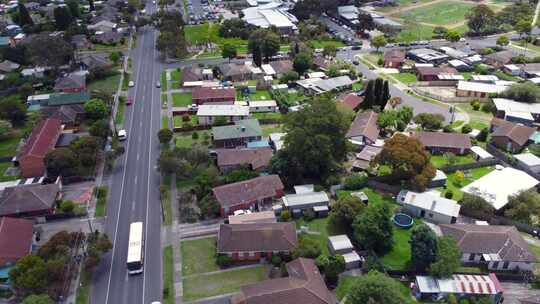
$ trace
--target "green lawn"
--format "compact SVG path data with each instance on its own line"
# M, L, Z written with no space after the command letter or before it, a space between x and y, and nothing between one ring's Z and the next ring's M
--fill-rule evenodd
M409 42L421 40L431 40L433 35L433 27L422 24L404 22L404 28L399 33L396 37L396 42Z
M174 278L174 273L173 275L174 268L173 253L173 249L172 245L168 245L164 247L163 252L163 301L162 299L163 304L175 304Z
M199 136L197 140L192 139L192 134L193 132L183 132L175 136L176 144L177 147L184 147L188 148L193 146L194 144L209 145L204 143L204 134L207 134L207 136L211 136L210 131L193 131L197 133L198 133Z
M254 93L250 93L249 95L249 99L253 101L260 100L270 100L272 99L269 92L266 90L258 90ZM238 89L237 94L237 100L247 100L248 98L248 96L244 96Z
M360 190L337 190L336 193L338 199L342 197L348 196L352 193L354 192L358 192L362 191L363 192L367 195L369 200L369 204L380 204L387 203L389 204L393 207L391 208L395 208L399 207L399 206L392 197L388 196L384 196L377 192L369 188L364 188Z
M91 274L84 270L84 267L81 269L79 286L77 287L76 298L76 304L87 304L89 301L89 295L91 280Z
M104 186L100 188L106 189L104 193L104 195L100 195L98 191L98 193L95 212L95 217L101 217L105 215L106 214L107 196L107 187Z
M163 92L167 91L167 86L166 75L166 71L163 71L160 76L160 80L161 92Z
M91 82L88 85L88 91L100 91L105 92L111 94L115 93L117 90L121 75L119 74L115 74L117 75L110 76L104 79Z
M488 113L478 110L480 111L473 110L471 105L467 103L468 104L458 104L457 107L462 110L466 112L469 115L470 121L469 123L473 129L481 129L486 127L490 125L491 120L493 117L492 113Z
M257 112L259 113L254 113L250 116L252 116L252 118L261 119L270 119L278 121L280 121L284 115L279 112Z
M119 101L116 115L115 119L115 123L118 125L119 124L123 124L124 116L125 109L126 105L125 97L121 96L120 98L119 96Z
M324 218L320 218L310 221L306 221L302 218L298 219L295 221L297 229L300 229L301 226L307 226L310 232L317 232L320 234L301 234L299 238L309 239L314 241L318 243L322 253L327 255L329 254L329 250L327 245L328 241L328 236L334 235L337 233L333 233L328 225L328 217Z
M452 129L455 129L461 127L464 123L465 122L461 120L457 120L453 122L449 125Z
M175 107L186 107L191 105L192 103L192 93L190 92L186 92L184 93L172 93L173 105Z
M463 20L464 20L466 13L475 5L467 3L451 1L443 1L435 4L417 8L397 14L396 16L404 20L413 20L417 22L422 22L437 25L445 26L450 24L454 24Z
M177 128L182 127L183 122L182 120L182 116L178 115L174 115L176 116L173 116L173 127Z
M245 285L259 282L267 279L267 268L263 266L241 269L233 269L229 271L216 273L211 275L199 275L183 279L183 301L190 301L239 291L241 287Z
M438 168L444 167L444 166L448 165L447 159L443 156L445 155L441 155L437 154L439 155L432 155L431 157L431 161L434 166ZM455 156L456 160L456 164L463 164L475 162L474 157L470 154L466 155L457 155Z
M527 245L529 246L529 250L538 258L536 259L540 259L540 246L535 245L531 244Z
M184 27L184 31L186 40L189 44L193 45L197 45L204 44L210 42L217 44L221 48L227 43L237 46L238 50L238 53L247 53L247 41L239 38L223 38L219 36L219 24L209 23L205 23L198 25L189 25ZM219 49L214 55L220 56Z
M461 183L456 180L456 172L447 174L447 178L446 189L450 190L454 193L452 199L459 200L463 197L463 193L460 189L492 171L494 167L480 167L482 168L477 168L466 171L464 180Z
M472 72L461 72L460 74L463 76L465 80L468 80L472 79L472 75L475 73Z
M328 40L311 40L307 41L307 45L315 49L321 49L325 47L326 46L334 45L337 49L346 45L341 41L339 40L330 39L326 39Z
M163 193L161 195L161 201L163 209L164 219L164 225L169 227L172 223L173 214L172 205L170 194L170 182L166 184L163 184L167 190Z
M394 244L392 250L381 258L381 262L389 269L394 270L405 270L409 269L410 265L411 254L409 241L413 227L409 229L404 229L394 226L393 239ZM422 223L423 222L419 219L414 218L414 227Z
M13 138L9 138L1 140L0 143L0 157L8 157L15 156L17 153L17 148L21 138L20 136L14 136Z
M171 80L174 82L180 82L181 76L182 74L180 69L174 69L171 73Z
M162 116L161 120L162 124L162 128L168 128L169 126L169 117L167 116Z
M399 81L403 83L408 84L417 82L417 78L415 74L411 73L399 73L397 74L392 74L389 76L393 77Z
M282 127L281 125L277 125L273 124L275 125L262 125L261 127L263 134L263 136L268 136L272 133L278 133L282 132Z
M217 237L212 237L208 238L182 241L180 244L182 260L182 275L185 276L215 271L219 270L219 266L215 263L216 245Z
M6 170L10 167L12 167L12 162L1 162L0 165L0 182L15 180L19 178L18 176L13 176L5 175Z
M352 90L357 91L362 89L363 87L362 83L360 82L356 82L352 84Z

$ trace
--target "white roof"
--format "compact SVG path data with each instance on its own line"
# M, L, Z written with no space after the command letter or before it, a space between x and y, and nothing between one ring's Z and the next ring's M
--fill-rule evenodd
M437 79L444 80L464 80L464 76L459 74L440 74L436 76L439 78Z
M275 107L277 106L277 102L274 100L258 100L256 101L249 101L249 106L250 108L257 107Z
M454 67L465 66L469 66L466 63L460 60L456 59L448 61L449 64Z
M261 69L263 70L266 75L275 75L276 73L272 66L268 64L263 64L262 66L261 64Z
M311 78L322 78L326 77L326 74L324 72L318 71L316 72L314 72L308 73L308 77Z
M510 86L516 83L515 81L499 80L498 80L494 82L495 85L502 86Z
M323 202L329 203L329 198L325 191L319 192L313 192L307 193L293 194L285 195L282 199L285 206L288 207L300 206L308 204L325 203Z
M256 26L264 28L268 28L271 26L275 26L279 28L291 28L296 29L294 22L297 21L295 17L282 10L279 9L280 3L270 3L268 4L262 5L255 7L250 7L243 10L242 11L244 15L243 19L248 23Z
M501 93L505 91L508 87L506 86L500 86L492 84L482 83L477 82L459 81L458 84L457 89L460 90L477 92L490 93Z
M508 64L510 65L504 65L505 68L509 70L519 70L521 69L517 66L513 64Z
M352 249L354 248L351 241L350 240L347 235L338 235L334 236L329 236L328 238L332 248L336 251L339 251L347 249Z
M346 264L351 263L357 262L362 260L361 258L356 251L353 251L343 254L342 255L344 259Z
M445 180L447 179L447 175L441 170L436 169L438 170L436 170L436 174L435 177L431 180Z
M36 95L31 95L27 97L27 102L36 101L46 100L50 98L50 94L40 94Z
M296 194L301 194L314 192L314 184L305 184L303 185L295 185L294 188ZM276 134L280 134L278 133L273 133Z
M535 84L540 84L540 77L536 77L528 79L530 81Z
M493 75L472 75L472 80L477 81L483 81L494 82L500 79L497 76Z
M506 111L517 112L536 113L540 113L540 104L536 103L524 103L515 101L510 99L498 98L493 98L493 102L498 110L508 112Z
M249 107L240 105L199 105L198 107L197 116L249 116Z
M416 276L416 283L421 293L441 293L448 294L452 293L463 294L474 294L493 295L502 292L498 279L493 275L480 275L456 274L449 278L438 278L427 276Z
M403 190L407 192L403 195L401 192L399 196L403 199L397 202L401 203L406 204L420 208L425 210L429 210L439 214L455 217L459 216L459 211L461 206L455 201L450 199L444 198L432 192L426 192L420 193L409 191Z
M531 153L521 153L523 154L514 155L514 159L515 158L522 163L529 167L538 166L540 165L540 158L535 155Z
M349 76L341 76L327 79L314 78L310 78L302 80L298 80L296 83L301 86L307 89L311 89L317 93L323 93L331 91L335 89L340 88L351 85L354 83Z
M505 118L508 117L521 118L519 119L527 120L533 122L534 122L534 118L531 113L527 112L511 111L506 111L505 114Z
M480 159L484 159L493 158L493 155L486 151L486 150L479 146L473 146L472 148L471 146L471 151L477 155L478 155Z
M518 192L532 188L538 184L538 180L523 171L508 167L497 169L491 172L470 184L462 188L461 191L467 193L479 196L481 197L498 210L505 206L508 202L508 197L511 195L517 194Z

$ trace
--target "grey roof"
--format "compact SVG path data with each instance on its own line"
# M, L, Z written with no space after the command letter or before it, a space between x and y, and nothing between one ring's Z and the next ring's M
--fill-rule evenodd
M215 127L212 128L213 140L224 140L228 139L241 138L262 136L262 130L257 119L250 119L248 120L244 120L236 121L234 125Z
M283 202L286 207L290 207L310 205L314 204L327 203L329 202L329 198L326 192L322 191L323 192L311 192L307 193L295 194L286 195L282 198Z
M459 216L460 206L456 201L449 199L444 198L434 193L430 192L417 193L412 191L402 190L398 196L398 202L404 204L410 205L424 210L428 210L436 213L453 217Z
M514 155L514 159L515 158L522 163L530 167L535 166L539 166L540 164L540 158L535 155L531 153L521 153L523 154Z

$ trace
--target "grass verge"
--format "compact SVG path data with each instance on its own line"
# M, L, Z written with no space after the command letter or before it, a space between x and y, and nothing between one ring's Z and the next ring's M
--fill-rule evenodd
M108 189L106 186L102 186L95 189L97 199L95 213L95 217L100 217L105 216L106 212L107 198Z
M172 245L166 245L163 250L163 285L164 283L163 292L163 300L162 300L164 304L175 304L174 280L173 271L174 271L173 264L173 250Z
M91 281L91 274L84 270L84 267L81 268L80 279L80 283L78 287L77 288L76 300L75 304L85 304L89 303L89 293Z
M125 97L124 96L120 96L119 98L119 102L115 119L115 123L118 124L123 124L124 116L125 109L126 105Z

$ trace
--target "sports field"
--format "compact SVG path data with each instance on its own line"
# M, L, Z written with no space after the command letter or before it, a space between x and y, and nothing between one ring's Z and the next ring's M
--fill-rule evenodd
M440 26L447 26L458 23L462 23L465 18L466 13L475 5L469 3L453 1L441 1L431 5L419 7L415 9L405 11L396 15L391 15L394 17L405 20L409 20L431 25Z

